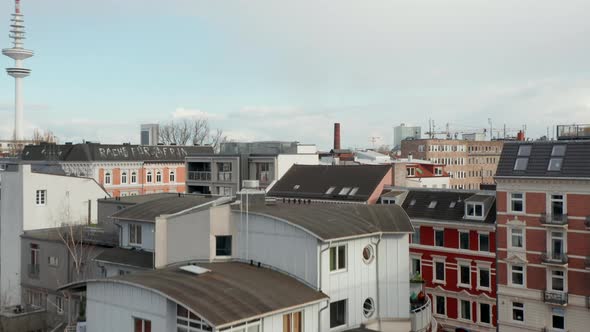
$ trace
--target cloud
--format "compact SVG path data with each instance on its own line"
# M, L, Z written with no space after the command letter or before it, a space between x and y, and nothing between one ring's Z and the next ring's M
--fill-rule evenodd
M221 119L225 117L221 114L215 114L206 112L196 109L187 109L180 107L181 108L177 108L172 114L173 119L182 119L187 118L192 119L196 118L213 119Z

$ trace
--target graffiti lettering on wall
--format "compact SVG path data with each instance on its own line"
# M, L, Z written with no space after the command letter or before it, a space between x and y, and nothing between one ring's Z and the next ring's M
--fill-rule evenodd
M119 159L148 160L155 160L172 158L173 159L182 159L188 155L184 147L170 147L148 146L125 146L121 147L115 147L111 148L107 147L106 148L100 147L98 148L99 158L104 159L118 160Z

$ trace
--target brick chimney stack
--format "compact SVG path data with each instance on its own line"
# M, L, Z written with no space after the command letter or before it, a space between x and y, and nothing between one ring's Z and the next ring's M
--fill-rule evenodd
M334 144L333 148L334 150L338 150L341 149L341 144L340 127L340 123L334 123Z

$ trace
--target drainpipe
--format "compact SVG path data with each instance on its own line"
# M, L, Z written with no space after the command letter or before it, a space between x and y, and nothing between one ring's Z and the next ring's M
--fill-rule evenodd
M322 291L322 254L331 248L332 242L333 241L329 241L328 246L320 251L319 263L319 270L318 268L319 276L319 280L318 284L319 288L319 291ZM329 307L329 300L326 301L326 306L320 309L318 313L318 332L322 331L321 330L321 313Z
M377 282L376 283L376 301L377 309L376 311L378 323L378 330L380 331L382 330L381 325L380 304L380 290L379 283L380 285L379 278L379 263L378 265L379 257L379 245L381 241L383 233L380 233L378 241L374 244L371 238L371 242L375 247L375 254L376 278Z

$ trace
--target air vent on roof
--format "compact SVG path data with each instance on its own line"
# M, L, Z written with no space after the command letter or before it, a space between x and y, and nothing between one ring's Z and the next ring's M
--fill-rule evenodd
M198 275L204 274L205 273L210 272L210 270L194 265L184 265L186 266L181 266L180 269L184 271Z
M409 205L412 206L414 206L416 202L416 201L417 200L413 199L411 200Z
M295 185L293 188L293 190L298 190L300 187L300 185Z

